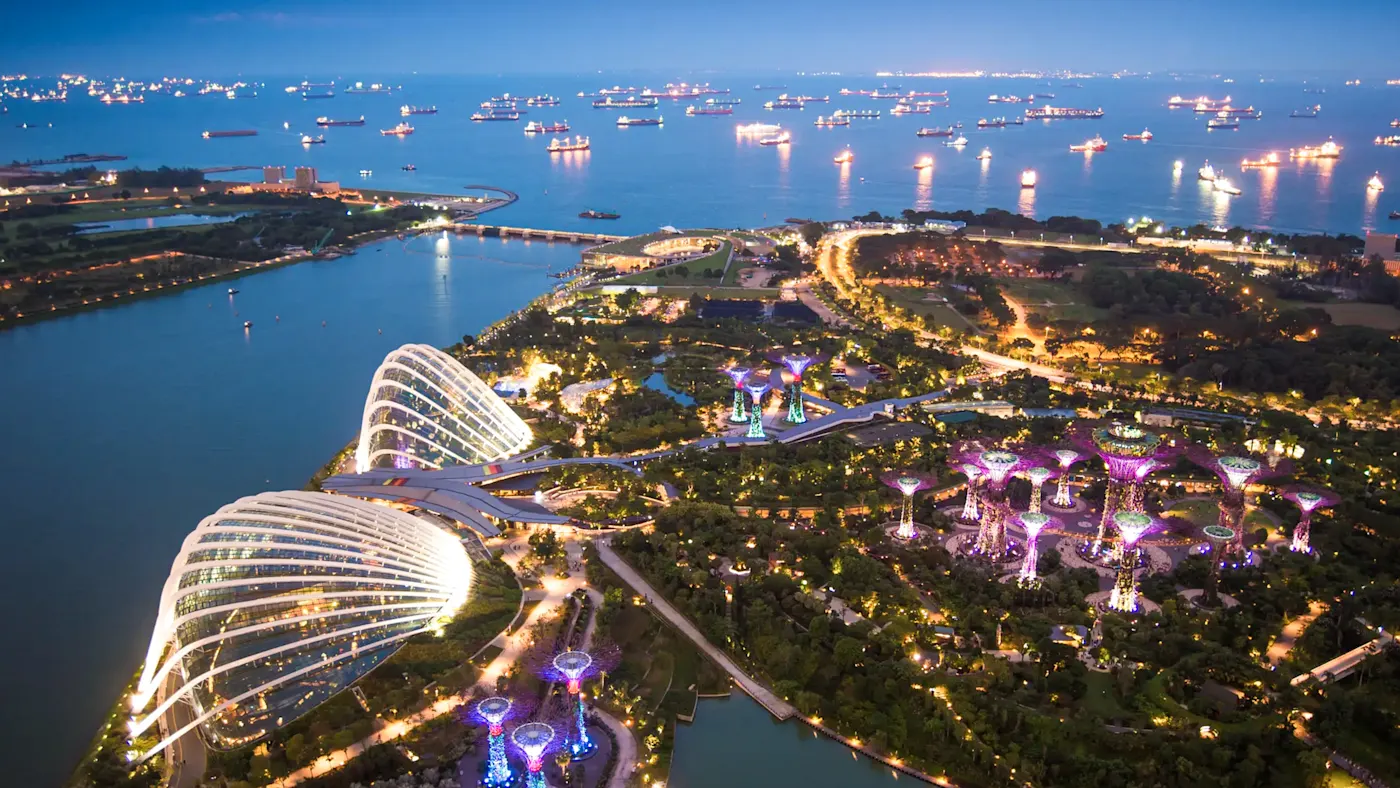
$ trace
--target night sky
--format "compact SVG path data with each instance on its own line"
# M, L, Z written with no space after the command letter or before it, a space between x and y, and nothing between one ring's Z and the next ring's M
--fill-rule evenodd
M644 1L404 2L397 0L342 0L338 2L190 1L128 2L78 0L54 3L5 0L0 42L0 70L51 73L68 70L135 78L169 75L219 77L237 74L426 73L565 73L630 70L745 73L837 70L855 73L879 70L1048 69L1227 72L1238 77L1266 74L1309 76L1400 77L1400 67L1387 41L1400 24L1400 0L1156 0L1148 3L1113 0L884 0L873 2L710 0L694 3Z

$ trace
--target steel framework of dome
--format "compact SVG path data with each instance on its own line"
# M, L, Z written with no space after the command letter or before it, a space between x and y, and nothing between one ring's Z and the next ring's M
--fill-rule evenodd
M189 704L192 719L139 758L148 759L198 724L213 747L230 748L248 744L313 709L385 660L411 636L439 628L466 601L473 577L471 561L457 537L430 522L398 510L353 498L301 491L263 493L228 504L206 518L186 537L163 589L154 630L132 704L131 736L148 731L176 703Z
M356 457L356 471L362 473L376 467L438 469L449 466L489 463L520 452L528 446L532 438L529 427L508 405L473 373L446 353L426 345L407 344L389 353L373 377L365 405Z

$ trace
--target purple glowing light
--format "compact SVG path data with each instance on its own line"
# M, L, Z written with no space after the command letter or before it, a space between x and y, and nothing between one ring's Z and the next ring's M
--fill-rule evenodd
M1113 521L1122 539L1124 549L1129 550L1135 547L1141 538L1155 526L1156 522L1151 516L1141 512L1121 511L1114 514Z
M770 386L766 383L755 384L753 383L746 383L744 389L750 396L755 406L760 405L763 397L769 390Z
M1248 485L1266 478L1283 476L1292 472L1292 462L1284 457L1272 462L1264 462L1241 452L1231 451L1218 453L1202 446L1195 446L1187 452L1188 458L1194 463L1216 474L1230 493L1241 493Z
M1070 449L1057 449L1052 454L1062 469L1067 469L1076 463L1086 458L1081 452Z
M796 380L801 381L804 371L818 359L804 355L783 355L780 360L782 364L786 367Z
M1046 527L1051 523L1052 519L1047 515L1035 512L1027 512L1019 515L1018 520L1025 530L1027 535L1027 542L1034 542Z
M1317 488L1292 488L1283 492L1283 497L1294 502L1297 507L1305 513L1310 513L1320 508L1324 508L1337 504L1341 498L1329 490Z
M724 372L733 382L735 389L742 389L744 382L753 371L750 367L736 366L725 369Z
M493 729L501 725L510 713L513 702L508 698L498 696L486 698L475 705L476 714L488 723Z

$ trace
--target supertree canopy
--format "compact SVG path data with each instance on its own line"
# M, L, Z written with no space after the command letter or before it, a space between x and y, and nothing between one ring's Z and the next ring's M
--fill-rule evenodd
M931 474L908 470L886 472L880 479L887 485L899 490L902 494L902 506L899 524L894 536L901 539L910 540L917 536L913 518L913 498L916 493L933 486L936 478Z
M1050 452L1060 470L1059 482L1053 502L1055 506L1062 508L1070 508L1074 506L1071 488L1069 482L1070 470L1072 466L1086 459L1087 455L1077 449L1061 448Z
M969 552L974 555L993 561L1000 561L1006 559L1009 548L1005 527L1010 510L1005 495L1007 482L1016 471L1034 467L1036 461L1030 454L1011 451L1003 448L991 449L976 441L965 441L956 445L950 453L950 459L955 458L962 464L975 466L979 470L978 477L984 479L982 495L983 510L980 518L978 535Z
M1187 453L1188 458L1194 463L1216 474L1222 482L1222 496L1219 503L1220 524L1234 531L1235 537L1226 547L1226 552L1243 560L1246 553L1243 541L1246 490L1249 485L1263 479L1286 475L1292 472L1292 461L1282 457L1271 463L1253 457L1242 451L1215 451L1203 446L1193 446Z
M1018 574L1018 583L1024 586L1038 586L1040 582L1037 572L1038 554L1038 538L1042 531L1053 523L1053 518L1045 514L1037 512L1027 512L1019 515L1018 520L1026 532L1026 552Z
M1300 519L1294 530L1290 547L1292 551L1307 553L1311 551L1309 542L1311 516L1313 511L1335 505L1341 498L1331 491L1323 488L1298 486L1294 486L1284 490L1283 497L1295 503L1301 514Z
M744 387L744 383L752 371L750 367L734 366L724 369L725 374L733 381L733 400L732 409L729 421L736 424L744 423L748 420Z
M524 755L527 765L526 788L548 788L543 775L544 756L554 742L555 732L551 726L542 722L527 722L515 728L511 735L511 740Z
M792 376L792 381L787 390L788 415L787 420L792 423L805 423L806 419L802 396L803 375L807 368L828 358L825 354L795 349L788 350L775 350L768 355L769 360L783 365Z
M481 785L487 788L503 788L515 781L506 756L505 745L504 723L511 713L513 704L509 698L496 696L487 698L477 703L474 708L476 716L485 721L489 725L488 742L488 755L486 772L481 781Z
M572 757L577 760L588 756L596 750L596 746L587 733L584 704L581 692L581 684L583 677L589 674L594 665L594 661L588 653L581 651L569 651L557 655L552 662L553 668L566 678L568 692L572 699L575 733L569 746Z
M1100 553L1114 514L1117 510L1141 511L1143 504L1144 482L1153 471L1170 466L1183 449L1183 442L1170 433L1156 433L1145 430L1136 424L1121 422L1112 422L1078 426L1074 433L1076 443L1102 459L1108 471L1108 482L1099 529L1091 550L1096 555Z
M1138 541L1157 525L1156 518L1142 512L1119 511L1114 516L1114 524L1121 542L1121 556L1116 581L1108 602L1108 608L1121 612L1133 613L1138 611L1138 591L1136 579L1136 568L1138 564Z
M1032 490L1028 505L1029 511L1036 513L1041 512L1042 496L1042 489L1045 482L1054 477L1055 472L1048 467L1040 466L1033 466L1026 471L1026 475L1032 484Z
M751 381L744 386L752 401L748 429L746 435L750 438L766 438L762 422L762 399L769 389L768 383Z

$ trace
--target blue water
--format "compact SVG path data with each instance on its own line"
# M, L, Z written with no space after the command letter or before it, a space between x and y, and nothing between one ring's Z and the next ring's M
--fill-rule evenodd
M10 642L0 653L0 695L8 712L0 722L0 756L7 764L4 785L50 787L66 777L122 685L140 662L155 615L160 589L184 535L221 505L264 490L297 489L355 434L369 379L385 353L406 341L446 346L522 306L556 282L545 274L577 264L581 246L471 237L460 239L421 237L406 245L391 239L336 261L310 262L122 305L0 331L0 430L9 448L0 454L0 499L12 563L0 576Z
M888 788L899 783L894 771L862 756L853 756L851 749L815 733L799 722L776 722L760 705L737 690L727 699L705 699L697 706L695 723L678 725L669 784L678 788L711 788L722 785L731 788L770 788L774 786L845 786L849 788Z
M643 381L643 385L666 395L681 405L688 406L695 404L695 399L689 395L672 389L666 382L663 372L655 372Z
M77 224L79 234L91 234L124 231L225 223L233 221L246 214L218 215L186 214L174 214L139 218L118 219Z
M596 110L575 94L605 86L602 77L404 78L404 90L390 95L339 95L331 100L305 101L281 89L301 79L269 79L257 99L151 96L145 105L104 106L85 96L62 104L16 102L0 132L0 147L12 158L51 157L80 151L126 154L131 160L110 166L312 164L323 178L361 184L360 169L375 172L363 182L374 187L454 192L469 184L497 185L519 192L521 201L489 219L518 225L641 232L663 225L755 225L791 217L841 218L875 209L891 213L912 206L948 209L999 207L1041 217L1074 213L1116 222L1146 214L1169 223L1220 222L1289 230L1353 232L1389 224L1386 214L1400 206L1396 188L1368 201L1364 184L1374 171L1393 186L1400 183L1400 149L1374 146L1374 136L1396 133L1387 123L1400 114L1400 87L1327 85L1327 94L1304 93L1301 83L1178 82L1169 78L1082 80L1082 90L1012 79L889 79L906 90L948 90L952 106L929 115L888 116L892 102L836 95L841 87L876 89L886 80L869 77L792 77L785 80L790 92L833 96L802 111L765 111L760 106L775 93L753 91L756 78L712 78L743 101L733 116L684 116L685 102L661 102L665 126L618 129L617 110ZM1056 121L978 132L977 118L1019 114L1027 105L988 105L987 94L1054 92L1053 105L1105 108L1104 120ZM1165 107L1171 95L1223 97L1228 92L1238 106L1253 105L1265 114L1236 131L1207 132L1204 115ZM524 95L548 92L564 99L561 107L532 109L519 123L471 123L477 103L501 92ZM1275 171L1238 172L1239 159L1325 141L1331 135L1346 148L1339 162L1286 163ZM528 119L567 120L594 143L591 153L550 158L544 140L521 133ZM733 132L738 122L777 121L793 130L791 149L764 147ZM1233 176L1243 195L1220 199L1197 183L1193 173L1207 159ZM842 128L815 128L811 119L838 109L880 108L887 117ZM961 152L913 135L919 126L947 125L960 120L971 143ZM401 104L437 104L439 115L409 117L417 133L401 139L377 133L398 123ZM1098 132L1110 143L1107 151L1089 158L1066 149ZM367 117L366 127L315 129L314 119L322 114L340 118ZM204 140L203 129L257 128L260 136ZM591 222L576 217L585 208L617 210L624 218L615 222ZM1019 173L1028 166L1039 170L1040 186L1032 192L1019 189ZM1289 119L1289 111L1318 103L1324 107L1317 120ZM1120 136L1147 127L1157 136L1151 143L1124 142ZM630 78L629 84L658 88L675 75ZM856 159L848 169L835 166L831 158L849 145ZM324 133L328 144L303 147L298 138L305 133ZM916 172L911 166L922 154L935 156L935 168ZM975 155L990 146L994 157L984 168ZM1184 176L1173 179L1172 162L1185 162ZM21 122L53 124L53 128L18 129ZM253 171L226 177L259 178Z

